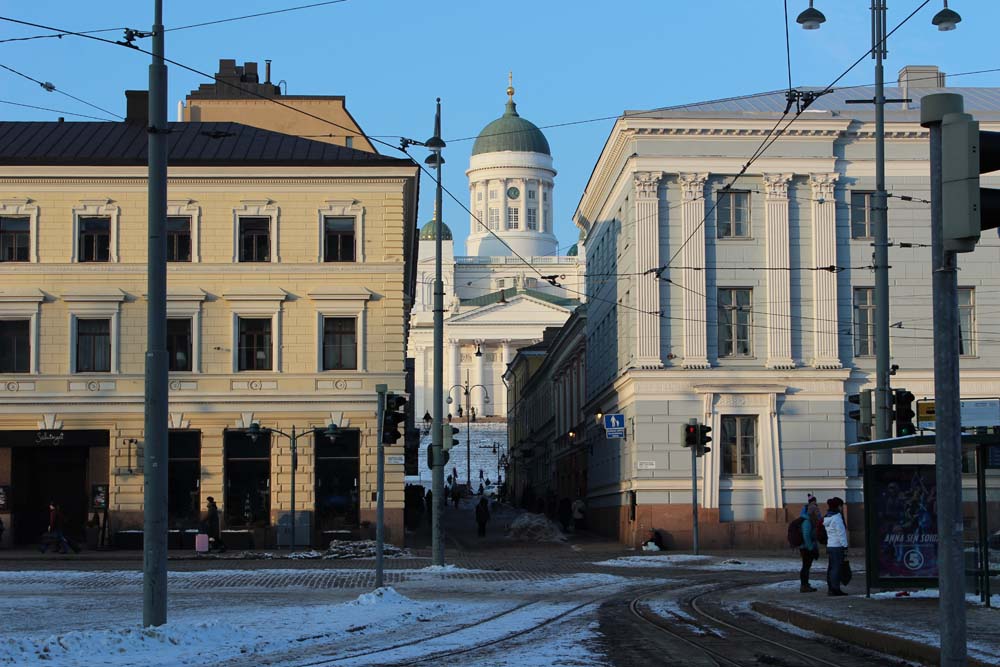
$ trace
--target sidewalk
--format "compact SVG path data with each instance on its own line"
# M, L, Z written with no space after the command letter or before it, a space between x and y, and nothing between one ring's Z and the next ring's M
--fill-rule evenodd
M782 582L754 589L756 599L748 606L758 613L802 629L924 664L935 665L940 663L937 590L911 592L909 596L897 597L897 591L875 593L869 598L864 597L863 574L858 572L859 580L846 589L851 595L844 597L828 597L824 587L814 576L813 584L820 589L815 593L798 593L798 581ZM984 607L971 598L966 610L969 665L1000 665L1000 609ZM1000 604L1000 596L993 595L993 604Z

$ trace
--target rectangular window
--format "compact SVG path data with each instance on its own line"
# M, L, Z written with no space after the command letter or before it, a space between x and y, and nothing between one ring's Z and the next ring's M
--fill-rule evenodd
M266 217L239 218L239 262L270 262L270 218Z
M872 356L876 355L875 346L874 321L875 317L874 288L862 287L854 290L854 343L855 356Z
M25 373L30 372L30 320L0 320L0 373Z
M495 190L490 190L489 193L489 200L493 200L497 199L497 191Z
M527 193L527 198L530 200L535 200L536 198L536 191L534 190L528 190Z
M718 289L718 357L752 356L751 336L751 289L727 289Z
M170 430L168 436L168 477L167 488L168 526L172 529L198 529L200 522L200 512L199 493L201 471L200 448L200 431L180 431Z
M110 255L110 217L79 217L79 262L108 262Z
M352 317L329 317L324 319L323 342L323 370L357 370L357 342L356 319Z
M167 344L169 371L192 371L192 320L188 318L170 318L167 322Z
M975 296L973 288L958 288L960 354L964 356L972 356L976 355L975 340Z
M476 214L477 224L473 227L478 231L478 226L486 223L482 209L477 209Z
M757 474L757 415L728 415L720 418L721 433L720 442L722 449L723 475L730 476L751 476Z
M498 290L502 290L506 288L506 280L504 279L497 279L496 283L497 287Z
M110 319L78 319L76 323L76 373L99 372L111 372L111 352Z
M507 221L506 228L509 229L515 230L519 229L519 207L507 207Z
M488 226L490 230L499 230L499 208L490 207L488 211L489 215Z
M29 262L29 250L30 230L28 217L20 217L0 216L0 262Z
M480 192L477 192L477 201L481 202L482 200L483 202L483 195L482 191L478 191Z
M351 217L324 217L324 262L355 262L355 219Z
M537 208L526 208L526 214L527 228L530 230L537 230L538 227L537 222Z
M191 219L187 217L168 217L166 233L167 247L167 262L191 262Z
M272 370L272 318L239 318L238 339L238 371L261 371Z
M268 432L251 439L245 431L225 430L224 435L224 476L225 482L224 499L225 525L229 528L250 528L270 525L271 436Z
M547 191L543 191L543 202L548 202L549 199L549 195Z
M345 139L345 147L349 148L353 148L354 144L354 137L352 136L346 136Z
M538 283L537 282L537 278L529 278L531 277L525 279L525 288L532 289L537 288Z
M873 231L871 225L871 198L873 193L869 192L855 191L851 191L850 213L851 235L853 239L866 239L873 238Z
M718 191L717 196L717 238L750 238L749 219L749 199L750 193L745 191Z

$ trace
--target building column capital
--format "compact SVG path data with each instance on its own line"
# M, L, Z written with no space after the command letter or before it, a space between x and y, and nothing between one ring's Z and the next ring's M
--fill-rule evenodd
M640 199L654 199L657 197L659 184L664 174L663 172L635 172L633 175L636 197Z
M704 188L709 175L706 171L705 173L679 173L678 176L679 183L681 187L683 200L690 201L704 196Z
M809 177L814 199L824 200L833 198L835 189L836 182L839 177L839 173L811 173ZM819 201L819 204L828 203L824 201Z
M790 173L771 173L773 174L764 173L762 176L765 187L766 199L777 199L784 200L788 198L788 184L794 175Z

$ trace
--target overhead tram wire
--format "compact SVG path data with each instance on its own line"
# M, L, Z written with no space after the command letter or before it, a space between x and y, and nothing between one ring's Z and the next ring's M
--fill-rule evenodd
M106 122L115 122L108 119L56 109L16 102L8 100L4 100L0 99L0 104L5 104L27 108L45 111L71 116L75 116L88 119Z
M60 89L50 82L43 82L6 65L0 63L0 68L8 71L18 76L37 84L48 92L55 92L116 118L124 120L124 118L118 114L78 97Z

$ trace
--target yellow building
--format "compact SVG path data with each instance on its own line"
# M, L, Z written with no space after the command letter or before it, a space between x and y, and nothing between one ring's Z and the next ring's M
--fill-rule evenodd
M363 534L374 516L377 383L403 393L408 315L414 294L418 169L411 162L233 123L171 124L168 241L168 350L171 358L169 501L172 544L188 544L210 495L217 500L228 546L287 544L292 475L290 442L278 435L251 441L244 430L253 422L290 432L338 423L342 435L333 441L320 434L300 438L295 476L298 542L322 545L332 537ZM125 123L0 122L0 511L7 545L36 542L47 524L49 501L61 504L70 536L84 537L84 523L96 515L108 537L134 542L143 511L143 392L147 234L144 93L131 98ZM403 540L403 441L386 448L386 536L397 544Z

